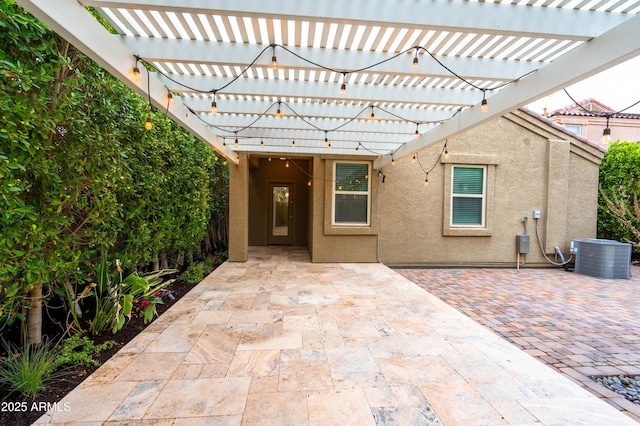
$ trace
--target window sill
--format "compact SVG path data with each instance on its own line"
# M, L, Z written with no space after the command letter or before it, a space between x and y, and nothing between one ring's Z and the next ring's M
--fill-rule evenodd
M488 228L474 228L456 227L452 227L446 226L443 230L443 236L480 236L478 237L492 236L492 229Z
M324 235L375 235L378 233L369 225L334 225L325 223L324 230Z

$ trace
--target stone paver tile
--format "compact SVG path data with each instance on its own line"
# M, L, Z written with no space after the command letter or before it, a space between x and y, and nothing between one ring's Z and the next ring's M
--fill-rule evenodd
M174 422L173 421L173 426L241 426L242 416L240 415L233 415L231 416L217 416L195 417L186 417L176 418Z
M355 389L351 390L319 391L308 392L308 402L309 426L344 426L346 420L349 424L362 426L371 425L377 425L374 418L362 389Z
M238 351L247 350L281 349L297 349L302 348L302 335L300 331L293 331L279 332L268 329L264 329L263 331L251 332L246 332L241 334L241 339L237 349Z
M186 354L184 353L147 353L146 352L137 355L133 361L125 368L119 374L115 381L126 381L135 380L140 381L165 380L170 378L181 363Z
M248 350L246 351L237 351L234 355L227 373L227 377L242 377L265 376L278 376L280 365L280 350Z
M106 383L94 381L90 382L85 381L77 387L75 392L70 393L59 402L59 406L64 407L68 406L69 410L50 411L37 420L38 423L59 423L64 424L84 422L103 422L112 414L135 387L139 383L134 381Z
M292 426L307 425L309 416L307 405L307 396L306 392L280 392L276 393L250 393L247 402L242 422L243 425L258 426L262 425L267 426L279 425L280 426Z
M243 378L220 378L185 380L172 380L167 383L149 409L145 417L146 419L162 418L222 416L243 415L251 378L245 377Z
M166 383L166 381L144 381L138 383L127 398L114 412L109 418L109 420L119 421L126 420L138 420L142 419L148 409L160 392Z
M369 349L365 347L363 348L330 348L326 349L327 356L332 373L363 372L378 372L379 368Z
M184 362L191 364L227 364L231 362L240 338L239 334L235 333L206 328L198 338L190 349L185 358Z
M329 390L333 389L333 384L331 372L327 361L292 361L282 362L280 366L278 389L279 392L310 391L311 390Z
M145 352L188 352L192 347L206 326L205 324L192 324L188 325L178 324L170 324L163 332L146 347Z
M606 406L606 402L599 400L588 401L584 399L564 397L563 398L547 399L535 399L519 401L529 412L544 424L581 424L593 426L612 426L612 419L606 410L600 411L596 408L602 404ZM622 416L616 419L616 426L637 426L637 423L630 418Z

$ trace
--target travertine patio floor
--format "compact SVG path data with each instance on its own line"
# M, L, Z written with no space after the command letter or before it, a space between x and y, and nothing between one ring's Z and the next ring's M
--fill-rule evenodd
M381 264L311 264L305 249L251 248L249 262L223 264L65 398L59 406L69 409L46 413L37 423L92 424L214 425L375 425L426 425L430 424L463 425L540 424L549 425L636 425L634 421L584 389Z

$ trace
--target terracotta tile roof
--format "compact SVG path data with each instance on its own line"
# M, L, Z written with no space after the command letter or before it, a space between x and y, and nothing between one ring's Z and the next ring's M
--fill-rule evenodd
M559 115L566 116L597 116L606 117L608 114L612 118L640 119L640 114L619 112L614 109L592 98L588 98L577 103L575 103L548 113L548 117Z

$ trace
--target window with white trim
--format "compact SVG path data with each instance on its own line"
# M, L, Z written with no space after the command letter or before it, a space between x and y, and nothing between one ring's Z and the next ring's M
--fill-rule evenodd
M334 225L361 225L368 226L370 223L370 199L371 183L369 178L370 174L370 163L364 162L334 162L334 169L333 222Z
M486 213L486 174L487 170L485 166L453 166L452 175L450 221L452 227L485 227Z

